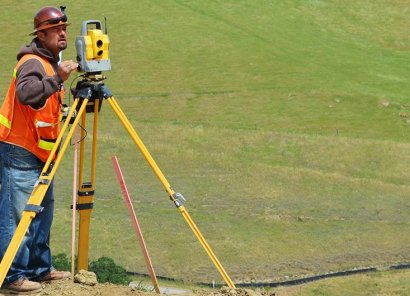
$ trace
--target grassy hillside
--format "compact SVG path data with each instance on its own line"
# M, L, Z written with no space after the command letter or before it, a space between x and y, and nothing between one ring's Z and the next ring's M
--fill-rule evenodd
M383 265L409 261L409 179L410 149L409 124L409 63L408 6L405 1L296 1L197 1L115 1L66 3L71 25L69 29L71 44L63 58L75 58L74 41L83 20L107 18L112 68L106 81L144 142L175 190L187 196L186 207L234 281L273 280L372 265ZM111 163L111 156L116 154L119 158L157 274L197 281L221 281L220 276L178 212L111 111L106 103L102 110L98 138L97 193L91 233L91 257L109 256L133 271L144 272L145 267ZM1 45L0 90L5 93L14 64L13 58L18 48L31 39L25 34L31 31L33 14L45 1L29 1L14 14L15 1L0 1L2 8L0 22L4 28L0 37ZM52 241L55 252L70 252L72 153L71 148L58 172L56 193L57 205Z

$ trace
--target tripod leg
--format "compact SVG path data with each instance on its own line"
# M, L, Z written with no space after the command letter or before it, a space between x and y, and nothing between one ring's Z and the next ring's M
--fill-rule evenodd
M0 286L1 286L13 261L31 222L42 209L40 206L66 150L76 127L78 125L79 117L77 117L73 123L73 127L68 134L68 135L60 149L59 153L53 163L53 160L59 146L62 141L63 136L69 124L69 119L65 122L61 130L54 147L40 175L37 185L34 189L29 199L16 230L0 264ZM75 100L71 109L67 117L71 119L79 100ZM84 111L88 100L85 99L78 113L81 115Z
M80 155L80 172L79 183L81 186L78 191L79 226L78 249L77 267L79 271L80 269L88 270L88 259L90 226L95 187L96 165L96 149L97 141L98 119L99 100L95 100L94 105L94 117L93 130L91 168L91 178L89 183L83 183L84 150L84 141L81 142ZM85 126L85 114L84 112L82 125ZM84 129L82 132L82 138L84 138Z
M219 272L229 287L235 288L235 286L216 256L195 224L179 198L181 195L175 192L171 187L169 183L152 157L142 141L139 137L129 121L121 109L114 97L109 97L107 100L120 120L143 155L162 184L167 192L172 201L173 201L201 244Z

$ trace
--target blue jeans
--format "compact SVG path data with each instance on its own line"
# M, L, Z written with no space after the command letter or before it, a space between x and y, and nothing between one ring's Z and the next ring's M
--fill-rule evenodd
M0 202L0 259L2 259L21 219L23 211L45 164L30 152L20 147L3 142L0 142L0 164L1 179ZM41 204L44 210L33 219L26 233L9 270L4 282L11 283L21 278L34 279L46 275L51 269L51 253L49 245L50 230L52 224L54 208L53 186L52 182Z

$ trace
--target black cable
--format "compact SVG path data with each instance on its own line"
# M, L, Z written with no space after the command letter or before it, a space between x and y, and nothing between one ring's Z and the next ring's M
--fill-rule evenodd
M77 144L81 143L87 136L88 134L87 129L85 129L79 122L78 126L85 132L84 137L79 140L78 140ZM71 81L69 89L71 90L74 82L76 81L81 77L83 77L83 75L78 75ZM69 92L68 101L68 107L71 107L71 92ZM73 139L70 139L70 144L72 146L73 146L77 143L71 141ZM70 132L70 125L68 128ZM70 118L69 120L71 120Z

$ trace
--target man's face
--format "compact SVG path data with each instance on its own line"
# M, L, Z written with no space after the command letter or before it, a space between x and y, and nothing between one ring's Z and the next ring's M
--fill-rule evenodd
M67 48L67 40L66 25L62 25L60 26L54 27L38 32L37 34L40 40L44 47L48 49L56 56L60 53L59 52Z

